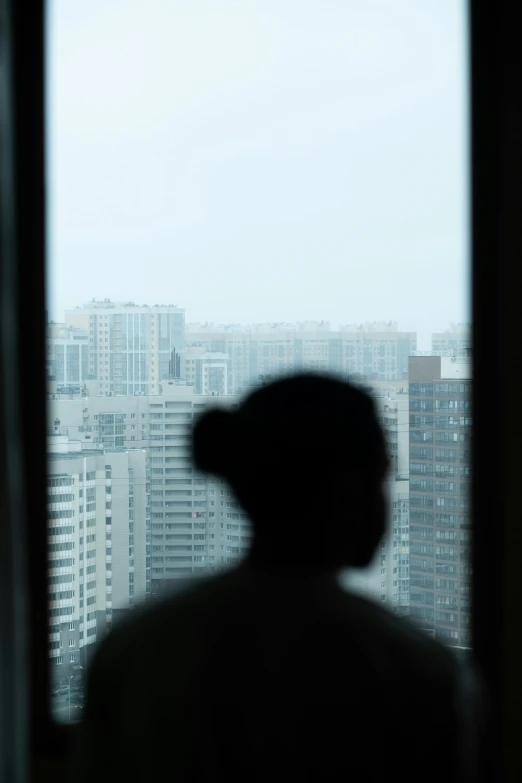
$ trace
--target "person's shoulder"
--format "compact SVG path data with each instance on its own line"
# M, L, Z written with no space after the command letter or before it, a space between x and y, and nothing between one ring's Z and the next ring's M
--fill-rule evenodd
M372 601L353 594L346 594L343 600L350 615L351 621L358 626L359 638L367 639L367 645L372 645L386 655L390 662L395 662L403 671L407 669L412 676L418 675L423 678L429 678L434 681L452 683L458 676L459 664L454 652L424 632L415 627L409 617L399 617Z
M212 613L215 606L227 591L232 579L230 574L208 576L178 584L175 590L137 606L113 628L98 647L93 663L102 663L109 666L121 657L122 650L128 655L133 651L138 652L145 647L151 647L159 638L178 633L187 625L198 625L203 619L203 615Z

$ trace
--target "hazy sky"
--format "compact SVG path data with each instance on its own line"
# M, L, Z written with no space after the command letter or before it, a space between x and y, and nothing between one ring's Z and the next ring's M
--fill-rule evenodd
M51 316L61 321L65 309L95 298L131 299L139 303L171 303L186 307L188 320L236 322L326 319L336 324L391 319L420 333L422 348L429 332L468 317L468 106L465 2L459 0L53 0L48 3L48 152L49 292Z

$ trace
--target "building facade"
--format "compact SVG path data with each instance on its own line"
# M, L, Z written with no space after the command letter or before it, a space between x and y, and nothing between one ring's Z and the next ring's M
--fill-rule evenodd
M460 323L451 325L446 331L432 334L432 354L442 356L447 356L457 358L471 358L472 340L471 327L469 323Z
M471 473L471 462L472 386L469 360L446 357L422 357L410 357L409 395L410 399L409 437L410 441L410 589L411 615L417 624L443 642L460 647L470 647L470 573L470 521L469 508Z
M70 439L67 429L57 424L51 429L48 441L48 486L50 618L50 633L49 644L54 680L60 680L61 673L73 665L85 665L96 642L100 641L115 622L131 608L135 600L145 598L150 590L147 568L147 479L145 454L143 450L112 451L101 446Z
M156 595L180 581L206 573L214 573L229 566L248 551L251 535L249 520L223 483L194 471L190 454L190 429L194 420L206 406L217 402L216 396L196 395L193 387L173 379L160 384L159 394L155 395L75 398L71 395L56 395L50 401L51 415L67 428L71 436L87 443L100 444L106 449L118 448L142 449L146 453L148 473L150 477L150 543L151 593ZM220 404L234 405L233 398L227 396Z
M203 348L191 347L186 350L185 361L185 377L188 384L192 385L196 394L211 396L224 396L229 394L229 369L230 361L228 355L215 352L208 352Z
M246 326L205 324L187 324L187 345L202 348L207 351L225 354L230 358L229 383L231 393L239 395L258 382L260 377L273 376L304 370L335 373L348 377L384 381L407 380L408 358L417 348L417 333L399 331L398 324L390 322L343 326L333 331L328 321L290 324L254 324Z
M184 370L185 330L185 314L183 309L172 305L139 306L132 302L116 302L107 299L100 301L94 301L64 313L66 324L88 334L89 377L98 381L100 394L109 395L158 394L159 383L168 377L179 378Z
M47 379L61 388L68 387L74 388L81 387L89 378L89 340L87 332L62 324L52 323L48 325L47 340Z

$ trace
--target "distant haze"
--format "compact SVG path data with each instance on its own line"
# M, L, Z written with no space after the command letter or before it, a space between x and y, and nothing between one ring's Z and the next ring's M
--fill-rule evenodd
M468 97L466 4L461 0L81 0L50 0L48 7L48 240L50 317L61 321L63 311L97 297L151 304L173 302L186 308L188 321L242 322L326 319L334 324L396 319L402 329L419 331L419 348L427 348L429 333L468 318Z

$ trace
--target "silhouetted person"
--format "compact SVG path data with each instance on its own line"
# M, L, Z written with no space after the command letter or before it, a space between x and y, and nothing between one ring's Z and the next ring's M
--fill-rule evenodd
M90 782L224 781L229 782L310 781L464 781L476 779L477 737L475 681L463 676L453 654L381 607L343 590L337 583L339 570L369 564L385 532L387 453L371 397L347 383L311 374L276 381L252 393L236 410L209 410L198 420L193 433L194 462L200 470L226 480L253 523L254 541L247 559L227 573L197 582L186 590L138 613L108 636L91 666L78 777ZM216 503L213 553L219 559L218 535L226 542L226 520Z

